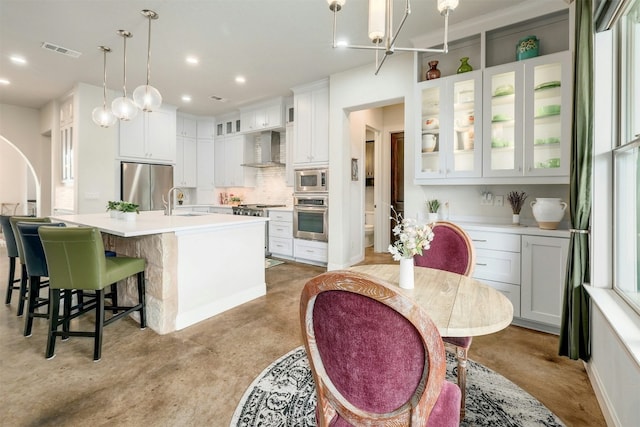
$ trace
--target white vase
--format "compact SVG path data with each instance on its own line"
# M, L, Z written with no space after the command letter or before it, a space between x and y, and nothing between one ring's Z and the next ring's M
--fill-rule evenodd
M520 223L520 215L518 214L513 214L512 217L512 224L515 225L519 225Z
M402 258L400 261L399 286L404 289L414 289L414 262L413 258Z
M563 202L560 198L537 198L536 200L531 202L530 205L532 208L533 214L541 229L557 229L559 223L564 216L565 211L567 207L567 203Z
M438 214L437 212L433 213L431 212L429 213L428 214L428 219L429 223L436 222L438 219Z
M131 222L136 220L137 213L135 212L124 212L123 211L122 216L125 221L127 221Z
M110 216L110 218L112 218L116 219L118 216L118 211L114 210L110 210L109 212Z

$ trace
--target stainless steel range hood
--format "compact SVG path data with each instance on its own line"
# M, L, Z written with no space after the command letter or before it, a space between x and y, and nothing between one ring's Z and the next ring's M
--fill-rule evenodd
M260 134L260 144L261 158L257 162L242 164L242 166L259 168L276 167L282 167L286 165L280 162L280 133L273 131L265 131Z

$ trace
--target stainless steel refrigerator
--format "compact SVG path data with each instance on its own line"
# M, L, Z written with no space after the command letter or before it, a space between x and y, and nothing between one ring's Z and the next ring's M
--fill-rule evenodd
M125 201L136 203L140 206L140 210L146 211L153 210L164 210L163 197L166 199L168 190L173 186L173 165L150 164L127 162L121 162L121 199Z

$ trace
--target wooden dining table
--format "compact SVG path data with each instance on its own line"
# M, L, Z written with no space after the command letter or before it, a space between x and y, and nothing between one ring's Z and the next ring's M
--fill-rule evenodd
M397 287L399 291L412 298L426 311L438 328L441 336L452 337L466 337L490 334L504 329L511 323L513 316L513 307L510 301L499 291L475 279L465 276L436 269L421 267L415 267L415 285L413 289L403 289L398 286L399 278L399 264L372 264L351 267L349 270L367 274Z

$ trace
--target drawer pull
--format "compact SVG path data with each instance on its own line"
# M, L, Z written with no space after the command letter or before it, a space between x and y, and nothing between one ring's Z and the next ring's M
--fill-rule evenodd
M485 239L472 239L473 242L487 242L487 240Z
M487 264L485 263L476 263L476 265L481 266L487 266Z

